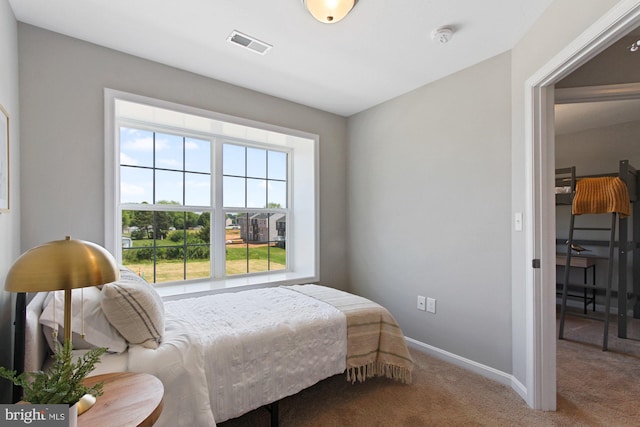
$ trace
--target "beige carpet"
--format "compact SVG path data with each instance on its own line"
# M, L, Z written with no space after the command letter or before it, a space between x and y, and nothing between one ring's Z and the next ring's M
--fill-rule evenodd
M601 352L602 322L569 317L565 325L565 340L558 341L558 410L554 412L532 411L510 387L504 386L420 352L411 351L416 363L412 385L404 385L385 379L376 379L360 384L348 384L342 376L333 377L282 401L280 405L280 423L281 427L314 426L347 426L351 427L394 426L640 426L640 341L617 339L613 321L608 352ZM220 424L219 427L260 427L269 425L269 413L262 409Z

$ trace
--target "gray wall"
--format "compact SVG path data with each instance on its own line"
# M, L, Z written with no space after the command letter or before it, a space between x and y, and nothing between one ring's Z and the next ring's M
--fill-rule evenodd
M526 211L525 84L528 79L619 1L613 0L586 2L579 0L556 0L507 56L503 55L349 118L349 183L350 265L351 289L388 306L398 318L407 335L441 349L508 373L527 388L527 330L526 281L530 270L524 233L512 231L513 213ZM438 299L438 315L429 315L414 309L418 293Z
M510 203L510 55L506 53L354 116L349 120L349 209L351 290L384 304L398 320L407 336L438 348L505 372L511 372ZM417 294L437 299L437 314L433 315L416 309Z
M320 241L321 283L344 289L347 285L346 226L346 154L347 130L345 118L155 63L21 23L19 27L20 89L23 130L22 145L23 189L22 248L26 249L46 241L62 239L66 235L104 244L104 143L103 89L107 87L263 122L320 134Z
M579 132L561 135L556 135L555 155L557 168L575 166L578 175L610 173L617 172L619 160L629 160L634 167L640 168L640 120L610 126L586 130Z
M13 261L18 257L20 249L20 191L19 181L20 169L19 160L20 154L18 83L18 56L17 23L7 0L0 0L0 102L9 113L10 121L10 213L0 213L0 366L12 368L13 354L12 324L13 318L13 312L12 295L4 291L4 284L6 275ZM0 403L11 403L11 387L3 379L0 383Z

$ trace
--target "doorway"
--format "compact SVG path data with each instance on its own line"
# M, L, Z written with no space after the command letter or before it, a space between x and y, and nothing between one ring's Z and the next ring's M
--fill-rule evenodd
M533 131L527 142L530 154L528 161L531 172L527 178L529 188L533 188L528 213L535 226L531 227L528 252L541 259L541 272L532 271L531 283L538 284L539 293L529 298L527 302L530 309L527 321L529 325L527 340L531 350L533 359L527 371L530 379L529 404L535 409L556 410L556 370L555 357L556 323L555 319L556 291L555 257L556 243L554 188L555 155L554 114L554 85L635 28L640 24L640 4L627 2L591 27L577 39L562 53L565 57L542 68L527 83L527 92L530 96L525 103L527 124Z
M555 84L554 150L556 169L573 168L578 179L586 177L619 176L622 161L629 161L625 167L634 172L640 165L640 77L636 74L640 66L640 27L637 27L586 63ZM577 230L574 236L578 250L573 250L572 267L569 272L570 283L589 283L595 286L604 286L607 281L608 253L609 215L587 215L576 217L576 226L603 227L599 230ZM620 297L620 288L632 293L634 281L639 279L637 251L629 250L627 255L610 263L615 272L612 276L612 301L609 336L640 340L640 320L617 312L626 306L629 312L635 299ZM603 320L605 311L603 291L570 289L567 310L573 320L578 316ZM562 262L567 249L565 242L568 237L571 208L570 199L556 195L556 248ZM617 242L627 242L628 247L633 248L639 236L631 232L637 222L633 215L638 210L635 174L624 178L630 179L629 188L632 216L626 220L627 226L623 231L616 222L617 236ZM557 283L562 283L563 265L558 272ZM584 320L579 324L595 326L598 322ZM625 275L620 273L619 268L626 269ZM624 246L616 245L615 253Z

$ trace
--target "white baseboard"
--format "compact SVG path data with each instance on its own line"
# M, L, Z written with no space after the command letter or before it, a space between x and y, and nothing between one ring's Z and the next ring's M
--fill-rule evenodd
M527 403L527 388L516 378L512 375L463 357L454 354L435 347L409 337L405 337L409 347L422 351L432 356L450 363L505 385L509 386Z

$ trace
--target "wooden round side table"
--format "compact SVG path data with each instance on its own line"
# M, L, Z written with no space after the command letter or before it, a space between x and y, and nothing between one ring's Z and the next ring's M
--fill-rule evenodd
M103 395L98 397L94 406L89 409L78 417L78 426L96 426L107 425L111 427L140 426L147 427L152 426L159 417L162 411L163 405L164 390L162 382L153 375L141 373L119 372L88 377L84 382L89 386L103 381Z

